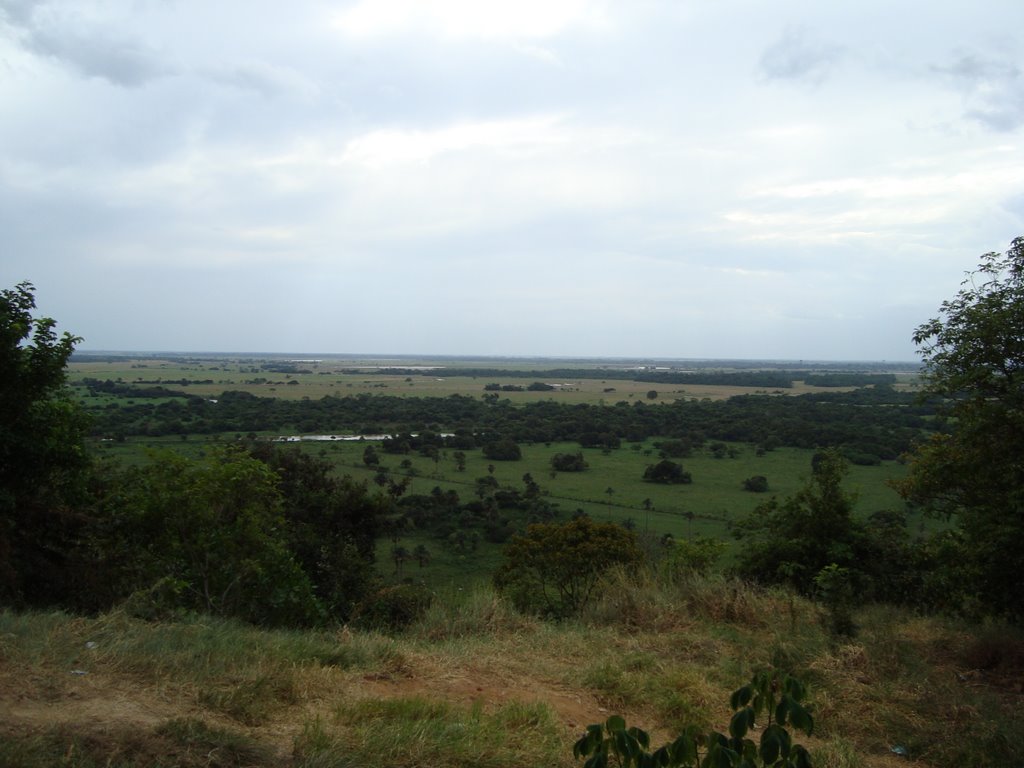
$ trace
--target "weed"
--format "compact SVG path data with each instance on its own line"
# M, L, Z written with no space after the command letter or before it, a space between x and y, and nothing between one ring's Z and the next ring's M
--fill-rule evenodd
M200 703L209 708L222 713L241 723L248 725L259 725L265 723L280 706L295 704L298 699L297 686L293 670L278 669L241 681L200 691L198 698Z

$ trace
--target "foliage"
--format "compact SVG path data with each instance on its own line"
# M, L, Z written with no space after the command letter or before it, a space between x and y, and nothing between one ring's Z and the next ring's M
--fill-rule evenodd
M126 401L131 398L114 381L89 384L88 392L98 395L117 392L119 408L94 407L94 434L101 436L132 435L205 434L293 429L298 425L306 432L331 432L340 424L356 424L365 432L378 431L397 435L381 444L383 452L408 453L424 441L424 433L410 434L410 425L446 425L456 434L439 439L445 448L465 450L477 447L473 433L500 435L520 443L578 441L583 447L616 448L622 440L638 441L654 436L685 440L694 448L711 439L778 447L845 446L891 461L907 450L923 430L935 428L927 418L933 410L929 404L916 404L914 395L883 388L818 393L782 398L769 395L743 395L720 401L681 400L659 405L642 400L610 407L541 400L520 406L507 401L490 404L458 394L447 397L398 397L378 395L326 396L319 399L283 399L227 390L215 402L180 391L162 393L164 400ZM141 382L128 388L132 392L144 392L152 386ZM168 403L167 393L177 397Z
M642 557L634 533L616 524L595 522L587 517L580 517L564 524L542 523L530 525L524 536L515 536L504 550L504 562L494 575L494 584L499 590L508 595L520 610L537 612L558 617L573 615L585 607L597 593L602 575L615 565L629 566L641 563Z
M807 596L814 593L816 576L825 567L835 564L857 570L870 559L871 543L864 525L852 517L854 497L843 489L842 482L848 470L845 460L838 451L827 451L816 455L812 464L812 476L805 486L794 495L782 501L774 498L756 508L753 513L734 527L735 536L746 541L738 557L737 571L744 577L768 584L788 583Z
M573 453L557 453L551 457L550 463L553 470L564 472L579 472L585 470L588 465L580 451Z
M913 337L925 364L924 395L942 399L941 412L952 420L953 434L939 434L918 447L912 456L910 477L901 489L908 499L956 520L964 537L963 556L973 573L968 588L989 611L1019 621L1024 620L1024 589L1020 583L1024 567L1024 466L1019 458L1024 454L1024 296L1024 238L1015 238L1006 254L990 253L982 256L978 269L968 275L956 297L941 303L940 315L917 328Z
M82 442L87 425L81 409L70 399L64 387L66 363L80 339L67 333L57 337L54 319L32 317L35 302L32 285L24 281L12 289L0 291L0 604L47 604L61 601L74 587L76 576L76 544L86 521L72 506L82 496L88 463Z
M648 466L645 470L643 475L643 479L650 482L665 484L687 484L692 483L692 477L691 473L685 471L681 465L664 458L656 464Z
M140 578L152 581L170 577L180 585L178 607L270 625L307 624L319 620L323 614L310 581L293 556L285 541L285 522L276 472L238 448L217 450L201 461L191 461L173 453L163 453L147 466L132 473L128 479L127 503L122 511L123 546L134 537L132 549L141 565Z
M850 569L841 567L833 563L820 570L814 579L818 599L825 605L829 616L829 628L832 635L852 637L856 632L856 626L853 619L853 608L856 602L854 578Z
M281 496L284 524L279 533L312 585L322 611L332 620L347 621L356 605L377 586L373 568L375 543L382 534L388 505L384 495L371 496L366 485L347 477L338 478L332 474L332 464L293 447L281 448L265 442L250 445L250 454L271 468L279 478L277 486Z
M727 548L726 543L720 540L701 536L677 540L672 540L667 546L660 564L662 571L667 575L678 577L696 574L706 575L714 566Z
M515 461L521 459L521 451L520 446L510 439L501 439L486 443L482 446L482 450L484 457L490 460L507 461Z
M354 623L361 628L391 631L401 631L425 614L431 603L432 597L429 591L418 585L404 583L396 585L382 587L363 601L354 615Z
M769 488L767 478L762 475L757 475L746 479L742 483L744 490L751 492L760 493L767 492Z
M587 726L586 734L574 744L574 758L587 758L583 768L605 768L610 765L616 768L755 768L761 765L781 768L811 768L810 755L802 745L793 744L787 725L811 735L813 728L813 718L802 702L806 694L803 684L794 678L771 670L757 672L748 684L735 691L730 698L730 705L734 713L730 722L728 736L714 731L705 734L697 726L689 726L673 741L651 752L649 734L636 727L628 727L621 716L611 716L605 723ZM763 715L767 720L757 744L747 736Z

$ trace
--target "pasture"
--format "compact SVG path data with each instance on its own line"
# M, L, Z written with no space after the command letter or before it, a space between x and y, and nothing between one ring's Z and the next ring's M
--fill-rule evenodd
M328 358L307 360L237 356L215 357L178 356L73 360L68 367L68 382L73 386L89 378L142 386L160 386L211 399L228 390L244 391L258 396L297 399L366 394L384 394L402 397L447 397L454 394L481 397L486 385L525 387L534 380L520 375L478 377L459 373L469 368L465 363L424 359L400 359ZM738 395L770 392L775 394L794 395L820 391L848 391L852 388L820 388L795 381L792 388L777 390L743 386L703 384L660 384L616 378L594 378L599 365L557 361L487 361L487 367L494 370L538 371L537 381L556 387L549 391L499 391L499 396L516 404L548 399L567 404L613 405L620 401L644 400L650 391L658 392L655 402L671 402L683 398L720 400ZM550 380L540 373L555 366L563 370L579 369L580 377L567 376ZM914 386L915 374L898 374L897 389L909 389ZM272 370L290 364L294 371Z
M728 527L774 496L784 498L793 494L809 479L812 450L781 448L758 455L750 445L731 444L733 458L715 458L709 450L697 450L690 458L676 459L694 477L691 485L663 485L642 480L645 467L660 460L654 440L625 444L617 450L581 449L576 443L524 444L519 461L488 461L479 449L465 451L465 469L459 472L453 450L440 451L437 462L413 452L407 455L385 454L379 442L330 440L291 443L296 449L311 452L329 461L338 473L372 485L378 469L365 466L362 454L369 444L376 448L381 464L395 481L408 480L407 494L430 494L435 489L456 491L463 504L476 499L476 479L492 475L502 489L524 490L523 476L529 474L540 487L543 498L556 507L556 520L567 520L579 509L598 520L630 525L651 548L667 533L678 539L704 535L728 543L722 564L728 564L737 545ZM501 560L501 546L479 535L471 547L438 537L435 531L404 528L395 539L382 538L378 547L378 568L390 579L413 578L439 589L459 590L488 579ZM879 510L903 509L903 502L888 483L904 475L905 467L894 461L875 466L851 466L845 487L857 497L855 513L865 517ZM193 455L209 450L215 442L192 436L188 439L130 439L123 443L102 443L101 453L131 463L145 462L146 450L167 448ZM552 455L581 451L589 467L584 472L552 472ZM398 567L392 560L391 549L398 545L411 552L420 544L430 552L430 561L422 566L411 560ZM769 492L756 494L742 489L743 479L762 474L769 480ZM528 524L526 512L507 508L498 515L516 529ZM910 529L915 533L936 524L915 516Z

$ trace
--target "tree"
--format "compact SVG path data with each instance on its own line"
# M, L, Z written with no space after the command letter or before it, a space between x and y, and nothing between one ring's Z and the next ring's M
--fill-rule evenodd
M776 497L758 506L749 516L734 526L734 534L747 542L739 554L737 569L742 576L767 584L789 584L805 595L815 594L815 577L826 567L834 564L863 575L862 568L873 561L871 544L864 525L851 516L855 497L843 488L842 483L848 471L847 462L837 450L829 450L817 454L812 461L812 477L796 494L780 502Z
M742 484L744 490L751 492L760 493L767 492L769 487L767 477L760 475L755 475L744 480Z
M687 484L692 483L692 475L683 469L682 465L672 461L665 459L656 464L648 466L644 472L643 479L646 481L664 484Z
M970 588L984 612L1000 614L1018 622L1024 619L1024 582L1024 432L1024 238L1017 237L1005 255L990 253L983 256L977 269L968 274L955 298L942 303L938 316L921 325L913 334L924 364L923 396L940 399L942 413L951 419L952 433L935 435L912 454L909 478L899 487L905 497L957 522L962 533Z
M505 548L503 564L494 575L494 583L499 590L509 595L518 608L561 617L577 613L586 606L598 591L601 577L611 566L638 566L643 557L632 532L612 523L596 523L584 515L564 524L544 523L530 525L524 536L515 536Z
M519 445L510 439L500 439L495 441L484 444L482 448L482 452L484 457L492 461L516 461L521 459L521 450Z
M75 583L74 551L86 521L76 507L84 488L89 463L83 443L87 419L65 390L65 366L80 339L66 332L57 337L54 319L32 317L35 302L32 283L22 282L13 289L0 291L0 603L37 605L63 602Z
M159 580L172 581L178 594L177 607L215 615L230 616L265 625L313 624L322 618L322 609L315 596L312 584L288 548L279 477L269 466L238 448L219 449L196 462L167 451L136 472L126 491L133 502L126 507L135 514L128 526L135 538L135 551L149 577L149 585Z
M585 470L588 465L580 451L570 454L556 453L550 460L550 464L555 471L570 472L577 472Z
M364 450L363 455L363 464L370 468L377 468L380 464L380 459L373 445L367 445Z
M336 477L331 462L310 455L293 446L281 447L262 441L253 443L250 448L251 455L267 464L279 476L278 487L282 497L285 526L282 532L295 558L311 582L328 617L338 621L348 621L358 603L376 588L374 562L377 539L384 534L384 517L387 511L386 501L381 495L368 493L367 485L348 476Z

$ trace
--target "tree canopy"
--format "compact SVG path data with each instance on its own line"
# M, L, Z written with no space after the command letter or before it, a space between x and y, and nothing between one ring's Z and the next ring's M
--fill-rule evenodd
M942 303L938 316L921 325L913 335L925 365L924 395L942 399L941 409L952 425L951 434L938 434L917 448L912 457L910 478L900 488L907 498L958 522L963 538L968 591L983 612L1001 614L1018 621L1024 617L1024 355L1024 238L1018 237L1005 254L985 253L977 269L968 274L956 296Z
M53 319L32 317L35 303L33 284L24 281L12 289L0 290L0 602L45 603L63 592L70 575L69 551L75 540L82 520L70 510L68 501L82 493L88 459L82 443L86 428L85 415L64 391L66 362L80 339L66 332L58 337Z
M524 536L515 536L505 548L503 564L494 575L495 585L509 596L519 608L561 617L576 613L587 605L597 592L602 574L615 565L637 565L643 558L633 533L619 525L595 522L586 517L581 517L563 524L545 523L530 525Z

